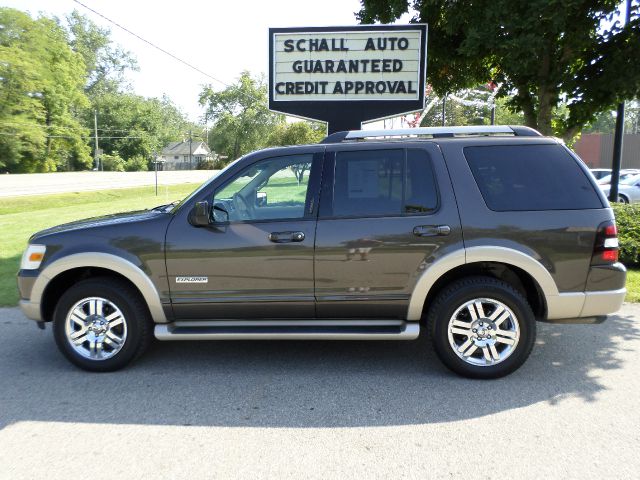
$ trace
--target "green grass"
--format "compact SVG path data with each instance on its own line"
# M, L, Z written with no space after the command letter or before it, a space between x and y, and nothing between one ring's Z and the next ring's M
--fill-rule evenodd
M626 289L627 287L627 293L625 301L630 302L640 302L640 269L628 269Z
M154 187L145 187L87 192L0 198L0 306L12 306L17 304L18 298L15 275L19 268L20 258L30 236L39 230L75 220L120 212L139 210L171 202L184 197L196 188L198 184L181 184L183 185L161 186L156 197Z

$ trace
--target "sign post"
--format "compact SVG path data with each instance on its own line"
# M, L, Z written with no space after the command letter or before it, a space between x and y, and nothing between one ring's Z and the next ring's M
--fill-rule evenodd
M423 24L406 25L375 25L344 27L275 28L269 30L270 60L269 108L274 111L300 117L328 122L329 135L337 131L360 129L363 121L380 119L417 111L424 108L425 94L427 26Z

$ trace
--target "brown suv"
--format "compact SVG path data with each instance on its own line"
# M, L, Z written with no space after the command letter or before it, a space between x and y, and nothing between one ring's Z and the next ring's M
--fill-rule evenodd
M618 243L612 210L584 164L561 143L525 127L489 126L346 132L330 135L321 144L261 150L239 159L178 204L64 225L33 235L18 276L24 314L40 323L51 322L59 349L76 365L89 370L118 370L142 353L154 335L159 340L224 340L235 339L412 340L426 329L441 360L451 369L465 376L491 378L508 374L524 363L534 345L536 322L597 322L621 307L625 294L625 267L617 262Z

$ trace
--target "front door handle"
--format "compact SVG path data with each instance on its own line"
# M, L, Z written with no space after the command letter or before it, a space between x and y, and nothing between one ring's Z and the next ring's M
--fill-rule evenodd
M284 232L273 232L268 235L269 241L276 243L301 242L306 238L304 232L298 231L286 231Z
M427 237L430 236L446 236L450 234L451 230L450 226L446 225L421 225L413 227L413 234L417 236Z

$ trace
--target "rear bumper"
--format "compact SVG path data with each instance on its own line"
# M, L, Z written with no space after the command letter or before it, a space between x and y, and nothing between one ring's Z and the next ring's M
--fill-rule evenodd
M605 319L607 315L617 312L623 304L626 293L626 287L621 289L604 291L567 293L547 298L548 315L545 321L552 323L601 323Z

